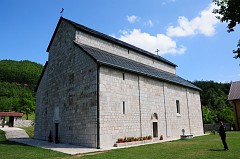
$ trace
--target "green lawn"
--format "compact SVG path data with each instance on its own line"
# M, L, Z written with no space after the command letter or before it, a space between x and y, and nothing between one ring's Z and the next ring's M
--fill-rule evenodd
M34 126L30 126L28 127L21 127L19 128L24 129L31 139L32 138L34 137Z
M13 142L9 141L6 140L4 132L1 129L0 132L0 158L3 159L38 159L57 158L62 158L70 155L67 155L62 153L49 150L31 146L26 145Z
M11 158L19 158L23 159L28 158L63 158L74 159L78 158L85 159L157 159L161 158L166 159L170 159L174 158L179 159L240 159L240 132L227 132L227 142L229 147L229 151L223 151L223 147L220 138L218 134L214 135L208 135L194 138L190 140L181 140L169 142L147 145L129 148L118 149L104 152L96 153L92 153L88 155L75 155L71 156L56 152L35 147L18 144L14 142L6 141L6 140L2 131L0 131L0 159Z
M35 118L35 113L32 113L28 115L28 120L33 120L34 122ZM26 120L26 114L24 112L22 119L25 120Z
M166 159L174 159L172 158L179 159L240 159L240 132L227 132L227 142L229 147L229 151L223 151L223 147L220 138L218 134L214 135L209 135L200 137L196 137L191 140L181 140L169 142L154 144L135 147L123 149L119 149L99 154L86 156L81 157L81 159L111 159L115 158L128 159L157 159L161 158ZM71 158L78 158L76 156Z

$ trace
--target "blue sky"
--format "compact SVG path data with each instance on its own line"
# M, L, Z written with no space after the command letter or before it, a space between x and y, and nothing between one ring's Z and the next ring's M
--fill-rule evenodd
M1 19L0 28L0 60L6 59L19 60L30 60L39 63L44 64L48 57L46 50L61 14L60 15L61 8L64 8L63 17L84 25L101 32L115 37L130 43L153 53L159 48L162 56L178 65L177 70L178 75L190 81L199 80L213 80L217 82L227 82L240 80L240 61L233 58L232 50L236 48L237 41L240 39L240 30L238 25L235 32L231 33L227 33L226 24L218 21L210 11L215 7L210 0L140 0L123 0L119 1L107 0L90 0L86 1L74 0L11 0L4 0L0 2L1 9L0 10Z

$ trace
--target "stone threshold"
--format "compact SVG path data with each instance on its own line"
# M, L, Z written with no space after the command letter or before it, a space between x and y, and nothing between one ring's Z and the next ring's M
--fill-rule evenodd
M193 135L191 134L186 134L184 135L180 135L180 139L192 139L193 137Z

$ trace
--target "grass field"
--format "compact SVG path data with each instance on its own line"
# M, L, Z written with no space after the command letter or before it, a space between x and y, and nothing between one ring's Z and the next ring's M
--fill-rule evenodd
M29 126L31 127L19 127L23 129L24 129L31 139L32 138L34 137L34 126Z
M28 120L33 120L34 122L35 118L35 113L32 113L28 115ZM22 119L25 120L26 120L26 114L24 112Z
M116 149L114 150L92 154L81 156L83 155L77 155L71 156L56 152L35 147L23 145L12 142L6 141L2 132L0 134L0 158L22 158L20 159L29 158L55 158L74 159L78 158L85 159L160 159L158 158L169 159L175 158L178 159L240 159L240 132L227 132L227 142L229 147L229 151L223 151L223 147L220 138L218 134L214 135L208 135L194 138L190 140L181 140L169 142L147 145L129 148Z
M1 129L0 132L0 159L40 159L57 158L61 158L69 156L65 154L53 151L40 148L26 145L13 142L9 141L6 140L4 132Z

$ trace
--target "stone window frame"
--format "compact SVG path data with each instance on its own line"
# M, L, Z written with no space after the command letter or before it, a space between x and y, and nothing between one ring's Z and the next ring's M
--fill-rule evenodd
M176 107L177 115L180 115L181 114L180 107L180 101L178 100L176 100Z
M123 107L122 111L123 109L123 114L126 114L126 103L127 102L123 101L123 105L122 109Z

